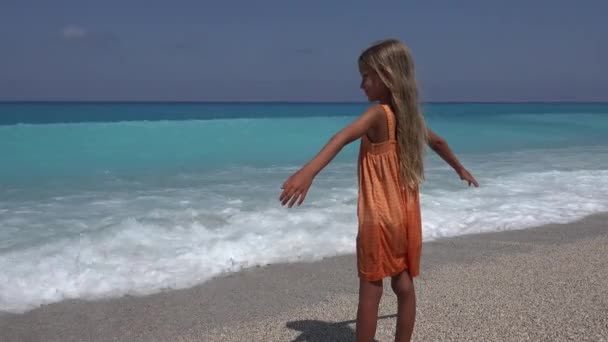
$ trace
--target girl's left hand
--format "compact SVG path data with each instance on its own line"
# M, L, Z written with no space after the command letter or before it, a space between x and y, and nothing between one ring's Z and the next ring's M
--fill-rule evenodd
M463 168L458 171L458 175L460 176L461 180L468 182L469 187L472 183L475 187L479 187L479 185L475 178L469 173L469 171Z
M310 173L303 169L302 169L295 173L286 180L282 186L283 191L279 199L284 207L289 201L288 207L290 208L297 202L298 206L302 204L312 183L314 176Z

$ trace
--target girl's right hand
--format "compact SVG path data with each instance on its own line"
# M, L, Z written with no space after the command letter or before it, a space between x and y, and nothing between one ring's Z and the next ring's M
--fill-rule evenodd
M300 169L299 171L295 173L286 180L282 186L283 191L280 196L279 200L280 200L283 206L289 203L288 206L290 208L297 202L298 206L302 204L305 198L314 178L313 174L304 169Z

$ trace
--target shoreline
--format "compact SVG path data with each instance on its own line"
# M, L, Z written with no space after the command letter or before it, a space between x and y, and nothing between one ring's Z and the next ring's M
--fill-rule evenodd
M307 341L318 341L319 336L332 336L338 340L350 340L353 332L358 285L354 254L321 259L320 261L270 265L245 269L239 272L221 275L193 288L166 291L142 297L127 296L92 301L68 300L43 306L22 314L0 313L0 341L6 341L179 341L214 340L239 341L248 336L249 340L290 341L304 334L312 336ZM490 319L497 307L470 309L477 304L471 298L491 300L482 296L489 288L497 298L533 278L539 285L528 300L544 307L537 299L550 302L556 300L554 293L542 293L553 286L555 272L543 275L554 260L566 260L555 269L565 278L562 287L570 285L583 274L589 281L576 285L587 290L574 293L575 297L588 296L596 301L578 300L587 307L571 307L591 324L572 336L585 340L587 332L590 341L608 340L608 290L603 289L608 281L608 213L600 213L566 224L549 224L534 228L457 236L424 243L420 278L415 278L419 301L415 340L426 341L433 333L446 333L445 340L462 340L466 336L456 334L453 326L450 335L444 330L451 325L432 315L432 310L442 312L443 319L454 310L474 313L455 328L468 332L466 326L479 322L472 318L479 314ZM383 342L391 334L382 326L394 324L394 309L389 284L385 282L385 295L381 306L378 338ZM527 337L559 333L554 327L537 326ZM505 340L514 334L506 328L498 328L485 333L499 332L494 338ZM527 268L520 273L515 269L511 270L509 260L516 260ZM514 309L520 313L529 311L526 303L519 303ZM483 277L491 271L504 282L492 282L490 277ZM468 284L463 291L452 293L464 282ZM542 323L545 312L532 317ZM446 307L436 305L438 293L441 301ZM454 309L443 312L447 306ZM598 317L597 310L605 315ZM558 340L566 335L556 335ZM512 287L504 288L505 282ZM327 320L329 313L333 322ZM603 328L605 336L599 335ZM570 272L561 273L561 268ZM574 301L568 305L579 305ZM456 302L460 307L452 307Z

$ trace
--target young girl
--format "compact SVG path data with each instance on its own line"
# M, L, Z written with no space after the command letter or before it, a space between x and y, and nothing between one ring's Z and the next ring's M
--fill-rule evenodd
M294 174L283 184L280 201L289 207L303 202L315 176L333 159L344 146L361 137L358 165L359 194L357 212L359 223L356 245L358 273L360 281L356 329L357 341L373 341L375 335L379 302L383 291L382 280L386 277L391 277L391 284L398 300L396 341L410 341L415 319L415 296L412 278L418 275L422 243L419 185L423 180L423 153L426 143L450 165L454 168L460 178L477 187L478 183L453 154L445 140L427 129L419 107L413 60L407 46L396 40L386 40L373 45L363 52L358 61L362 79L361 86L370 102L380 103L371 107L352 123L332 137L315 158Z

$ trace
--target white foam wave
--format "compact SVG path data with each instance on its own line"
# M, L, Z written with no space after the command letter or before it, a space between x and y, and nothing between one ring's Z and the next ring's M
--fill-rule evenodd
M128 294L139 295L153 293L163 289L190 287L221 273L237 271L244 267L279 262L314 260L327 256L354 252L356 229L356 190L353 186L353 176L351 168L334 174L330 172L316 183L317 191L311 192L308 203L300 208L289 210L280 207L277 201L279 178L265 174L268 183L242 184L233 188L218 185L205 188L168 189L146 193L115 193L71 199L65 196L61 199L24 208L23 204L5 209L0 215L4 242L0 250L0 311L23 312L39 305L71 298L89 299ZM608 170L497 172L480 168L478 175L483 187L477 189L449 186L423 188L422 196L425 240L471 233L525 228L551 222L569 222L595 212L608 211Z
M471 191L464 189L453 191L434 189L422 194L424 231L424 237L427 241L439 238L466 234L495 231L522 229L549 223L564 223L573 221L593 213L608 211L608 170L593 170L591 171L568 171L529 172L508 176L502 176L486 180L482 187Z
M41 304L51 303L68 298L86 298L90 299L127 294L142 295L168 288L183 288L202 282L220 273L237 271L244 267L284 261L315 260L325 256L352 252L354 247L354 222L351 205L337 205L327 208L299 208L298 214L286 215L285 210L277 207L261 211L242 212L238 207L230 207L218 212L199 211L191 208L179 211L152 209L146 217L126 219L107 227L74 235L53 242L0 253L0 310L14 312L22 312Z

